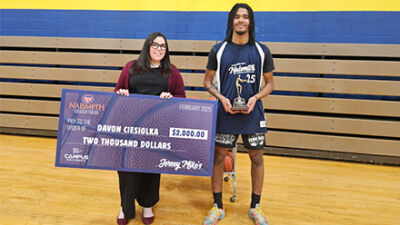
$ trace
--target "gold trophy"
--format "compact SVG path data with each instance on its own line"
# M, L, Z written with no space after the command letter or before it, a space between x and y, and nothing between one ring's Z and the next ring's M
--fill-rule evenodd
M239 83L243 82L244 83L248 81L246 80L240 79L240 74L239 74L237 79L236 80L236 87L238 95L238 97L234 99L231 110L236 111L247 111L248 109L247 105L244 98L243 99L240 95L242 91L242 85Z

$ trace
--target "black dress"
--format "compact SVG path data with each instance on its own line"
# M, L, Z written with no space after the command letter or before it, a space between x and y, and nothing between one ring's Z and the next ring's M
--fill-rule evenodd
M160 174L118 171L121 202L121 206L126 219L131 219L135 217L135 198L141 207L153 207L159 200ZM131 75L129 82L129 92L133 93L158 96L163 92L168 92L168 78L164 77L159 73L159 69L153 69L153 71L145 73L141 75Z

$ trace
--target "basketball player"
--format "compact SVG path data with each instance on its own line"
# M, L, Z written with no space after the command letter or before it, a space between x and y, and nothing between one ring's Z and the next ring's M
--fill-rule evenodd
M253 10L246 4L235 4L229 14L225 41L214 46L210 51L204 81L204 87L214 96L218 99L217 129L216 134L214 163L212 181L212 186L214 201L214 205L205 218L203 224L215 224L226 215L222 201L222 185L224 165L224 158L228 150L234 147L239 134L242 135L245 148L247 148L251 163L252 190L251 203L248 213L257 225L264 225L268 224L267 220L261 209L260 204L264 175L263 151L264 143L264 136L267 131L263 105L261 99L271 93L273 89L273 74L274 66L272 57L268 48L255 40L255 30ZM238 75L247 82L242 83L241 97L245 99L248 107L248 111L233 111L231 103L238 95L235 83ZM264 79L265 85L261 87L262 78ZM215 77L216 85L211 82Z

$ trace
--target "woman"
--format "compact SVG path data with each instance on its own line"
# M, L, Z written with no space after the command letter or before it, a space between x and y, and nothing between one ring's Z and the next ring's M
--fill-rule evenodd
M154 32L147 37L138 59L127 63L121 73L116 87L114 91L118 94L127 96L132 93L160 96L161 99L169 99L173 97L185 97L185 93L183 80L177 68L170 63L168 46L166 38L162 33ZM151 224L154 220L154 214L152 207L158 202L159 198L160 174L126 172L118 171L121 201L121 209L117 219L117 224L122 225L126 224L135 217L135 198L139 205L143 207L142 216L142 220L144 224Z

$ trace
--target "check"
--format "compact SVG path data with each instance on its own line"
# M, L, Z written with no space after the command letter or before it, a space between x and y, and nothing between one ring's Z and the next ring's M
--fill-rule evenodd
M68 167L156 173L163 173L205 176L211 176L212 172L217 105L215 101L180 98L174 98L166 100L161 99L157 96L139 95L122 96L114 93L63 89L61 101L57 144L56 167Z

